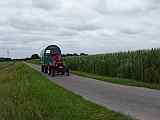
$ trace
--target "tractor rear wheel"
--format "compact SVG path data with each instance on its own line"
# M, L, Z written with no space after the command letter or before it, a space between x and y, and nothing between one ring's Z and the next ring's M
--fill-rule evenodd
M51 75L53 78L55 75L55 68L52 68Z
M66 69L66 76L69 76L70 74L69 69Z
M65 72L62 72L62 75L65 75Z

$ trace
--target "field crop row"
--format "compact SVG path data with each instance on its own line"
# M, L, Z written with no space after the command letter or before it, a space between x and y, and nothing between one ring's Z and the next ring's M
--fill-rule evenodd
M114 77L131 79L143 82L150 83L160 83L160 49L153 49L149 50L143 50L124 52L114 53L106 54L94 55L84 56L66 57L64 58L65 62L69 67L72 70L78 71L95 74L99 75L106 76Z

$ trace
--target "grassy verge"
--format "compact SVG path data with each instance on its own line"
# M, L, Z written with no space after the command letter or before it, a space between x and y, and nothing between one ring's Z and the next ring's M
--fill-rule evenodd
M126 85L130 86L143 87L152 89L156 89L160 90L160 84L154 84L141 82L134 80L120 78L116 78L104 76L100 76L100 75L93 74L82 72L76 71L72 71L72 73L77 75L85 77L92 78L99 80L105 81L117 84Z
M40 65L41 63L40 64L40 59L31 59L33 60L29 60L25 61L33 64L35 64Z
M114 112L104 108L85 100L81 97L73 94L56 85L43 76L41 74L22 63L18 63L10 65L6 64L5 68L4 65L2 70L0 64L0 109L1 107L0 114L0 118L3 120L130 120L130 118L119 113Z

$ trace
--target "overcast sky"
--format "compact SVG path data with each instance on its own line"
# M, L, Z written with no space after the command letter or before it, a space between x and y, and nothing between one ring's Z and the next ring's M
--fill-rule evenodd
M60 46L63 53L68 53L77 52L75 53L85 52L91 54L112 52L156 47L160 47L160 0L1 0L0 3L0 56L7 56L7 54L13 57L24 57L29 56L33 53L37 53L44 47L51 44L55 44Z

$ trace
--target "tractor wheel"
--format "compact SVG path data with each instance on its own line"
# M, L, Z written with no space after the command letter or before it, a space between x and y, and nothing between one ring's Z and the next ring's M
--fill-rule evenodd
M62 75L65 75L65 72L62 72Z
M51 75L51 72L52 68L53 67L49 66L48 71L48 75Z
M45 73L48 73L48 66L45 66Z
M41 72L44 72L44 66L42 64L41 68Z
M56 69L52 68L51 76L54 77L55 75L55 70Z
M69 76L70 75L69 70L70 69L66 69L66 76Z

